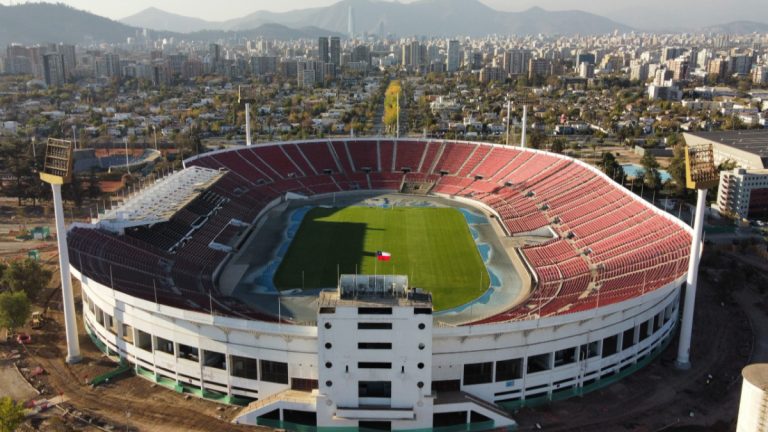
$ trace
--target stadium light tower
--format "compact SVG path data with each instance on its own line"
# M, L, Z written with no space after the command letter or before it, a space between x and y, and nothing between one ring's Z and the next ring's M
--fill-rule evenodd
M250 110L251 104L255 102L255 99L251 96L249 90L248 92L249 87L243 86L238 86L238 103L240 106L244 106L245 111L246 131L246 145L251 147L252 143L251 135L250 118Z
M62 185L71 181L72 173L72 159L73 145L71 141L62 140L49 138L47 143L43 171L39 173L41 180L51 185L52 189L54 206L61 281L67 348L66 363L76 363L80 361L81 357L77 330L73 291L69 268L69 258L66 240L65 219L61 190Z
M527 106L524 102L523 107L522 125L521 138L521 148L526 148L526 138L527 130L526 132L527 124Z
M714 164L712 145L703 146L687 146L685 150L686 178L686 188L697 191L697 201L687 277L683 315L681 325L677 359L675 364L678 369L690 369L690 349L698 271L701 253L702 239L707 189L718 184L719 177Z

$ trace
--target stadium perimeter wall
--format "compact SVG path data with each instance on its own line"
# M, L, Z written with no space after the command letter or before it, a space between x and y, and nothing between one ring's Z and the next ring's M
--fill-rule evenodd
M488 401L518 406L528 400L551 399L566 391L576 394L582 389L594 388L601 382L634 367L658 352L670 340L677 321L681 279L640 297L583 312L503 323L450 327L436 322L433 331L432 380L460 386L462 390ZM292 378L317 380L318 376L317 327L273 323L211 315L158 304L130 296L88 279L73 267L71 272L82 282L84 323L90 334L113 354L125 358L146 376L177 389L185 388L189 391L212 392L232 398L262 399L290 388ZM226 354L228 368L232 368L233 356L287 364L287 379L277 382L266 381L260 364L256 380L233 376L230 370L204 366L202 350ZM465 365L477 364L479 359L493 369L489 381L476 384L465 384ZM494 373L499 361L520 360L521 375L517 378L497 380ZM572 361L558 365L558 351L582 347ZM180 344L199 349L197 362L179 356ZM140 339L146 340L146 335L151 335L151 347L140 348ZM545 356L546 369L534 372L533 363L539 364ZM172 343L174 354L166 353L160 347ZM612 343L618 347L617 352L608 354Z

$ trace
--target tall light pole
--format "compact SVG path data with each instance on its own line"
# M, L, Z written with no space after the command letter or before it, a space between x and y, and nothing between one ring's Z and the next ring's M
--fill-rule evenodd
M156 129L156 125L152 125L154 137L154 142L155 150L158 150L157 135Z
M251 133L250 118L250 110L251 104L256 100L253 98L249 95L244 95L243 91L245 88L246 92L249 87L245 86L239 86L238 89L238 104L244 107L245 112L246 132L246 145L251 147L252 143Z
M521 148L526 148L526 140L527 118L527 105L523 103L522 129L521 136Z
M718 184L719 178L714 162L711 144L703 146L687 146L685 150L686 174L686 187L697 191L697 201L686 284L683 314L681 325L677 359L675 364L678 369L687 369L691 368L690 359L690 350L698 272L701 253L707 189Z
M71 181L72 171L72 156L73 146L71 141L60 140L48 138L43 170L40 174L41 180L52 185L56 227L56 233L59 255L59 260L67 349L66 363L76 363L80 361L81 357L77 330L74 297L70 275L68 250L66 240L65 219L61 189L62 185Z
M400 130L400 116L399 95L399 91L396 96L396 138L400 139L399 138Z
M127 173L130 175L129 155L128 150L128 141L127 137L124 137L125 155L125 160Z
M511 101L508 95L507 100L507 107L506 128L506 143L507 147L509 145L510 135L510 128L511 106Z

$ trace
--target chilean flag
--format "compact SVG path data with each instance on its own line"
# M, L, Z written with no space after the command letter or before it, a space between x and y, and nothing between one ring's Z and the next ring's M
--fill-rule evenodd
M391 253L383 251L377 251L376 254L378 260L381 261L390 261L391 259Z

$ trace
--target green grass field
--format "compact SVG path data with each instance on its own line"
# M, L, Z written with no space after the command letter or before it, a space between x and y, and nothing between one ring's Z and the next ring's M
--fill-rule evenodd
M307 213L275 277L275 284L279 289L335 287L337 283L337 266L341 274L357 272L361 274L408 274L411 287L420 287L433 293L435 310L449 309L466 303L484 293L489 285L489 277L463 216L458 210L451 208L391 208L346 207L341 209L315 208ZM393 258L388 262L378 261L375 255L378 250L390 252Z

